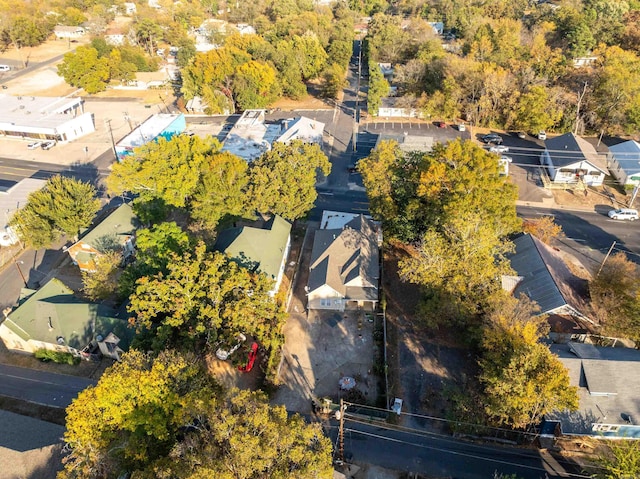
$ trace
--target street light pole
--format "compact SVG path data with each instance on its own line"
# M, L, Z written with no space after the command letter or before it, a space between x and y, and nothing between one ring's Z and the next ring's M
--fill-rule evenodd
M16 261L15 257L12 257L13 262L17 269L20 275L26 289L28 287L26 278L25 277L21 269L18 264L18 261ZM19 262L22 263L22 261Z

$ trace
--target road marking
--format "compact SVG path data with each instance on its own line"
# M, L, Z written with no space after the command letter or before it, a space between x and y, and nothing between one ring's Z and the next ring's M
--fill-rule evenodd
M577 242L586 242L586 240L582 239L567 237L565 239Z
M49 382L36 379L26 378L28 377L15 376L13 375L0 373L0 376L22 380L34 382L42 384L47 384L56 386L60 385L57 383Z

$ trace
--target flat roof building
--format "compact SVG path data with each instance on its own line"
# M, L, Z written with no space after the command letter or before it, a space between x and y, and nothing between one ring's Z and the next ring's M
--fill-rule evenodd
M119 161L132 153L134 149L143 145L160 137L170 140L174 135L182 133L186 128L186 120L184 114L155 114L148 119L133 130L116 145L116 153Z
M9 246L18 242L18 235L8 226L15 213L26 205L28 197L31 193L39 190L45 185L46 181L40 179L26 178L8 188L0 189L0 221L2 221L3 227L0 231L0 246Z
M66 142L74 140L95 131L93 115L84 111L82 98L20 96L0 95L0 103L2 107L0 111L0 136L30 139L42 139Z

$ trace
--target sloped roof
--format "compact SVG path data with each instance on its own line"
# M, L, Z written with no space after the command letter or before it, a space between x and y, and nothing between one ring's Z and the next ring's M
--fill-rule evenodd
M350 221L342 229L321 229L316 231L312 252L308 284L309 290L313 291L325 285L330 287L347 299L358 300L377 300L378 294L379 265L378 263L379 253L377 241L378 234L374 224L360 215Z
M628 174L640 172L640 143L634 140L630 140L608 147L613 156L624 171Z
M79 241L92 246L99 250L101 244L106 245L115 240L116 244L123 245L130 236L134 235L138 225L138 220L129 203L124 203L116 209L97 225L88 231Z
M609 424L625 424L630 416L637 425L640 420L640 351L630 348L600 347L588 344L570 342L566 344L551 344L550 348L568 370L571 384L579 387L579 410L585 418L590 418L591 422ZM563 431L568 432L590 432L591 423L586 424L563 424Z
M577 136L572 133L565 134L545 140L545 147L551 158L554 167L561 168L582 161L587 161L594 167L607 175L609 174L606 165L605 159L601 157L592 145L584 139Z
M283 123L284 128L286 128L282 134L278 137L276 141L282 143L287 143L297 139L311 143L321 143L324 130L325 124L321 122L302 116L292 119Z
M584 314L586 306L579 291L583 281L572 274L560 256L549 247L530 234L524 234L513 241L515 245L515 252L509 256L512 268L520 278L513 292L516 296L523 293L540 306L542 313L550 313L564 306L569 306L577 312Z
M223 252L249 270L262 272L272 279L277 279L291 229L291 224L280 216L274 215L262 228L247 226L233 228L222 231L219 235L215 245L216 250Z
M31 340L54 344L58 343L58 338L62 338L65 345L78 349L82 349L99 335L106 337L110 332L114 332L122 339L126 339L130 336L126 320L116 318L116 312L107 306L86 301L75 296L72 290L55 277L23 300L16 309L11 312L3 324L24 340Z

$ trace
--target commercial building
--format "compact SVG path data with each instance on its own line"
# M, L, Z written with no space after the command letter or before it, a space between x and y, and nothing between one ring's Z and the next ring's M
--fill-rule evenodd
M121 160L132 153L134 149L154 140L160 137L170 140L174 136L183 132L186 128L186 122L184 114L155 114L145 121L132 131L116 145L116 153L119 160Z
M92 114L84 111L82 98L20 96L0 95L0 103L2 107L0 111L0 137L49 140L64 142L72 141L85 135L95 131L94 119Z

